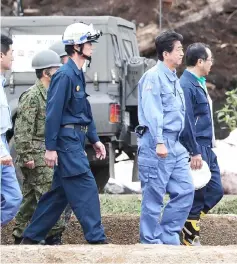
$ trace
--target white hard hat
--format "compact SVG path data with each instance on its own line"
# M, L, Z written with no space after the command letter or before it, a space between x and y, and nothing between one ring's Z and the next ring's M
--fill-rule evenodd
M88 25L83 23L76 23L69 25L66 29L63 35L63 43L66 45L70 45L83 44L87 42L96 42L96 41L102 34L102 32L94 29L93 25L92 24Z
M203 160L203 165L201 169L197 170L192 170L190 167L190 171L193 181L193 182L195 189L196 190L200 189L207 185L211 178L211 173L207 163L204 161Z

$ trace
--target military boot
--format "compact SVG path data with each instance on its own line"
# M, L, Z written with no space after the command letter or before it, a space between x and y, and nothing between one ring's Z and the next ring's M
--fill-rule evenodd
M200 234L199 236L200 228L200 220L195 220L187 219L187 220L182 230L180 235L180 239L181 245L194 246L201 246L200 239Z
M14 239L14 243L15 245L19 245L21 242L23 238L24 237L18 237L13 235Z
M57 234L52 236L50 236L45 239L45 245L62 245L62 233Z
M208 212L201 211L200 214L200 219L202 219L206 217L207 213Z

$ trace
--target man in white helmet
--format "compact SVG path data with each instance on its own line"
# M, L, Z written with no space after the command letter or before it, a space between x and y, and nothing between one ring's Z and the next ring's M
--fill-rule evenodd
M89 26L82 23L76 23L67 27L63 36L63 42L66 46L65 49L69 57L69 61L57 71L53 77L49 88L47 104L45 138L46 146L45 161L48 166L54 168L54 176L51 190L42 196L39 202L30 224L23 234L24 238L21 244L35 244L44 239L49 231L59 218L68 202L81 225L87 242L93 244L108 244L101 221L100 206L98 192L95 180L90 168L89 162L84 151L86 136L94 148L96 153L96 157L100 159L105 159L106 155L106 151L97 134L85 88L86 84L82 68L86 60L91 61L92 49L92 43L100 37L101 33L95 30L92 25Z
M23 188L23 200L19 211L15 219L15 226L13 230L13 236L15 240L15 244L19 244L22 239L22 235L25 228L32 216L39 200L42 195L50 189L53 176L53 169L46 166L44 159L45 147L45 138L44 134L45 130L45 119L47 92L52 76L61 65L60 58L53 50L44 50L37 53L32 60L32 66L35 70L37 79L34 85L21 95L18 106L17 118L15 122L14 133L15 145L17 156L16 161L24 176L22 190ZM62 233L65 228L64 221L60 220L49 233L45 241L49 245L61 244L61 239Z

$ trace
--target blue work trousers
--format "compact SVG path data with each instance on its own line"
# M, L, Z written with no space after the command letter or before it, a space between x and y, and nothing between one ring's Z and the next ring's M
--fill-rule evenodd
M22 195L18 181L16 175L15 168L12 166L8 166L0 165L1 173L1 226L5 225L14 218L18 211L22 200ZM7 150L9 151L9 147L6 139L6 135L4 133L1 137L1 138L4 143Z
M189 170L188 159L189 159L187 151L178 140L178 133L168 133L163 135L168 152L168 156L165 158L158 157L155 150L155 145L149 132L146 132L140 140L138 152L138 157L139 175L142 186L142 202L140 222L140 239L141 243L152 244L165 244L178 245L180 244L179 235L189 214L193 202L194 188ZM168 193L170 198L162 213L163 204L163 200L166 193Z
M83 132L75 131L76 135L80 140L81 144L76 144L81 148L76 147L76 149L71 145L73 137L68 137L72 134L72 130L68 130L68 136L65 136L67 130L64 129L64 138L66 146L65 149L71 148L68 152L62 152L58 151L58 155L59 165L55 168L51 190L43 195L40 199L36 209L29 225L24 232L23 237L27 237L36 241L40 241L44 239L49 231L55 224L64 210L67 204L69 203L74 213L81 224L84 234L86 240L90 243L107 240L101 222L100 203L96 183L92 173L88 166L88 161L84 151L85 134ZM69 177L64 173L73 173L78 163L82 163L81 168L82 173ZM69 167L75 165L74 169Z
M201 211L205 212L206 213L210 210L220 201L223 196L224 193L221 181L220 170L218 165L217 158L215 154L212 150L210 146L200 146L202 158L206 161L210 169L211 173L211 179L207 185L201 189L195 191L193 205L188 218L191 219L199 219Z

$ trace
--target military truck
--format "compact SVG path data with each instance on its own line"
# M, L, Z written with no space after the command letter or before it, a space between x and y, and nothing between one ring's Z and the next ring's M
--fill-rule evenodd
M118 17L104 16L73 17L61 16L41 17L2 17L1 22L2 32L13 38L14 60L12 70L8 75L6 86L7 95L12 113L13 126L17 112L18 100L21 94L35 82L35 75L31 65L31 60L35 53L41 50L49 47L55 42L61 39L66 26L76 22L93 23L96 29L102 30L103 34L95 48L92 58L92 62L90 68L85 68L86 88L87 93L90 95L89 100L92 106L92 110L99 136L102 142L105 143L108 154L106 160L100 161L96 159L95 154L91 145L87 144L86 150L99 190L102 191L110 176L114 178L114 167L117 157L124 151L130 159L136 159L137 139L133 129L138 124L137 111L137 84L142 74L149 68L155 64L154 60L144 58L139 56L135 25L130 22ZM7 135L10 142L11 150L14 157L14 145L13 130ZM136 162L134 162L133 179L135 179L137 173L136 166Z

